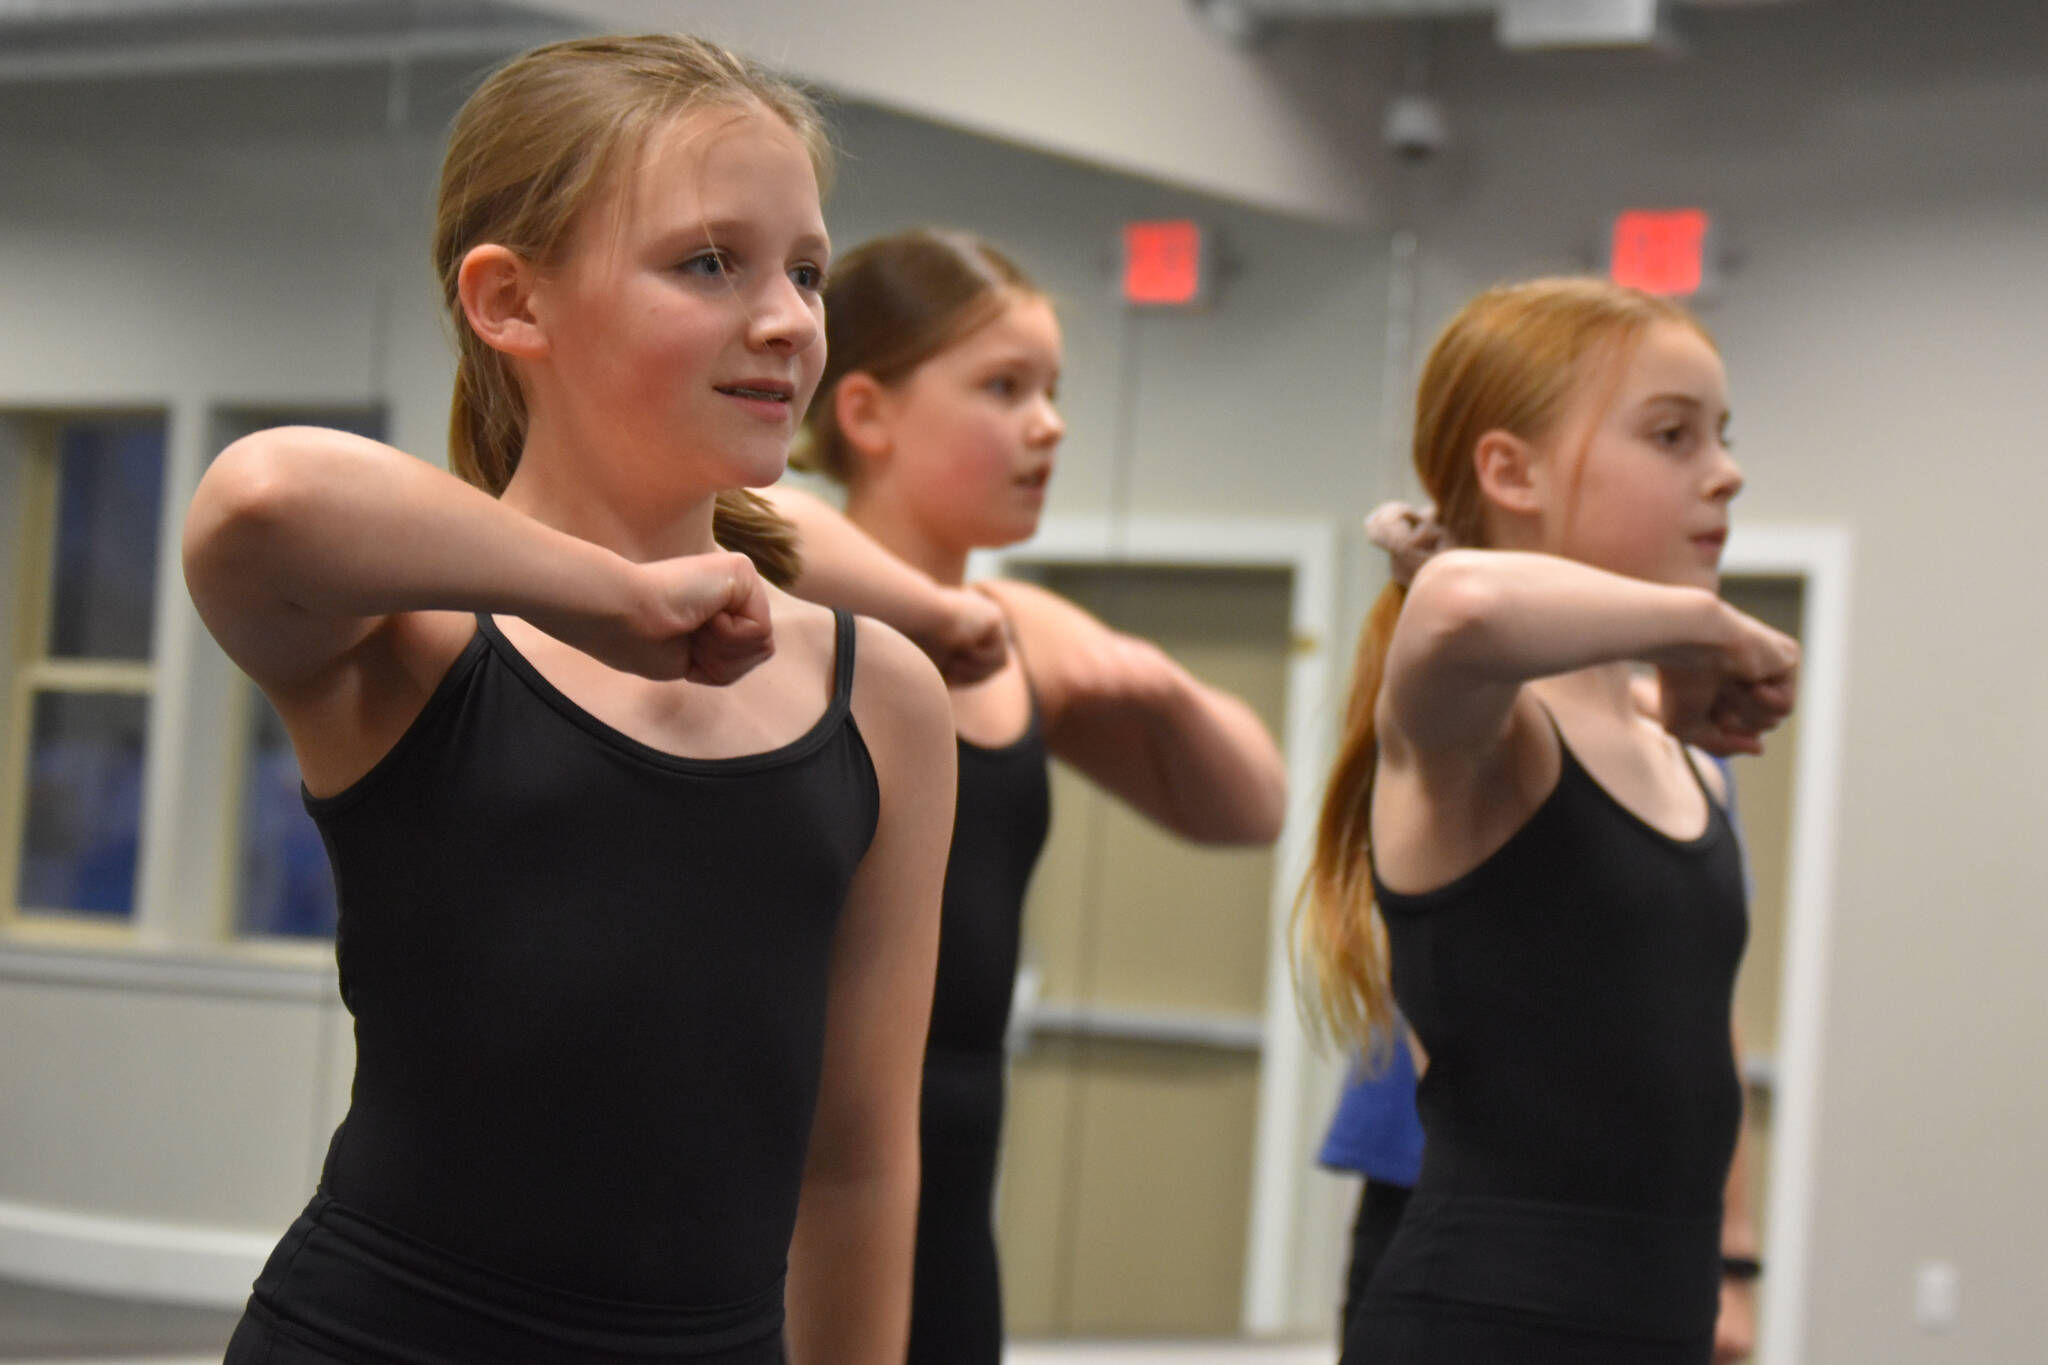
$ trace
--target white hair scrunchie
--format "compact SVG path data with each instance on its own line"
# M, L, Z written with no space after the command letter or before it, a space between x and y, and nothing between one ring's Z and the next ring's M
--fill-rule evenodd
M1374 509L1363 521L1368 540L1390 555L1392 581L1404 588L1408 587L1423 564L1436 554L1456 544L1438 517L1433 505L1425 504L1419 508L1396 500L1386 502Z

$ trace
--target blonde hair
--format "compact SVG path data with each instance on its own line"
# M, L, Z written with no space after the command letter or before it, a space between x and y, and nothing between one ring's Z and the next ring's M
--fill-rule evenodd
M825 290L827 359L816 397L804 419L803 436L792 456L793 464L847 485L855 479L859 468L837 422L836 385L849 373L864 372L883 385L895 385L936 354L995 318L1011 296L1039 294L1026 274L989 242L969 233L920 228L871 240L834 261Z
M1472 455L1482 435L1501 430L1535 443L1555 435L1569 399L1591 377L1596 359L1615 370L1654 323L1674 321L1711 340L1695 318L1677 303L1594 278L1558 277L1499 287L1476 296L1454 317L1433 345L1419 382L1412 451L1415 471L1455 544L1485 546L1484 500ZM1384 925L1374 904L1369 820L1379 752L1375 716L1389 646L1407 590L1390 581L1375 601L1360 635L1338 749L1318 821L1313 857L1295 906L1292 926L1297 973L1305 963L1313 969L1312 1020L1330 1035L1381 1055L1396 1036Z
M474 333L460 304L458 276L463 259L477 244L497 243L536 263L557 261L580 215L601 197L651 133L679 116L707 107L761 108L782 119L803 140L822 185L829 180L832 156L828 135L815 103L797 87L715 44L680 34L576 39L534 48L496 71L471 95L454 121L439 187L432 256L457 336L458 364L450 420L450 468L463 479L496 495L504 490L517 466L528 425L525 401L510 361ZM742 489L718 494L713 533L722 545L748 554L771 581L787 586L799 571L794 532L762 499Z

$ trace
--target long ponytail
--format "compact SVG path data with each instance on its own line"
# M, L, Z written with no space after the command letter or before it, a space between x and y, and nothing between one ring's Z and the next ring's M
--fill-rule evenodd
M1303 966L1312 969L1311 1019L1324 1034L1370 1050L1376 1061L1393 1037L1394 1013L1384 926L1373 903L1370 819L1378 756L1376 712L1388 650L1408 590L1390 581L1374 602L1359 637L1338 749L1319 815L1311 863L1295 903L1290 929L1298 983Z

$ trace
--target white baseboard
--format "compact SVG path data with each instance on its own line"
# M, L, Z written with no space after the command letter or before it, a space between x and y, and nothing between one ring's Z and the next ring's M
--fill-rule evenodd
M0 1200L0 1277L75 1291L163 1302L232 1308L242 1306L280 1231L251 1231L84 1214Z

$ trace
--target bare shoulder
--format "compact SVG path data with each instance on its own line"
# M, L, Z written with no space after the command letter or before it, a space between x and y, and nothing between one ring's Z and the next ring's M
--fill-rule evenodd
M928 687L936 690L941 709L949 714L943 682L927 655L898 631L873 617L854 615L854 674L851 701L856 710L893 707L905 690L915 697ZM829 671L836 666L838 642L837 611L770 586L769 591L776 652L808 666L814 663Z
M870 737L898 742L917 749L934 744L950 749L954 733L951 700L940 674L926 653L893 628L870 617L856 617L854 677L850 702L857 720Z
M1111 628L1078 605L1040 585L1011 579L982 580L974 585L998 603L1010 618L1027 672L1042 704L1057 713L1076 690L1085 690L1085 683L1075 676L1075 664L1115 635Z

